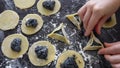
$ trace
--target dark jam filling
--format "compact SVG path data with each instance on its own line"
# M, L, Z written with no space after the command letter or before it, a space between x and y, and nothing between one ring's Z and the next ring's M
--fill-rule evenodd
M55 1L47 0L48 1L44 1L42 5L43 5L43 7L47 9L52 11L53 10L54 10L55 5Z
M38 58L41 59L47 59L48 54L48 50L46 46L38 46L35 48L35 52Z
M19 38L15 38L11 43L11 48L13 51L20 52L21 50L21 39Z
M64 63L59 66L62 68L78 68L78 66L75 60L75 57L68 57L64 62Z
M26 23L25 25L28 27L32 27L33 28L37 27L38 23L36 19L29 19Z
M110 22L112 19L110 16L106 21L106 22Z
M80 21L80 17L77 15L74 16L79 23Z
M92 46L101 46L101 44L96 42L97 41L93 41Z

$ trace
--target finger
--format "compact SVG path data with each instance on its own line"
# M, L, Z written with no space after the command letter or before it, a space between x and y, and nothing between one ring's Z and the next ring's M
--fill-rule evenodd
M82 6L78 11L79 12L77 12L80 17L80 18L83 22L83 19L87 9L86 6L87 5Z
M103 44L107 47L113 46L111 45L116 45L120 44L120 40L119 42L109 43L105 43Z
M98 54L119 54L120 52L119 48L120 50L120 45L116 45L109 47L100 49L98 52Z
M105 55L106 60L108 60L111 64L115 64L120 63L120 54L116 54L118 55Z
M120 68L120 63L116 64L111 64L113 68Z
M105 22L107 20L108 16L103 16L99 21L96 26L95 29L98 34L101 34L101 30L102 26Z
M84 16L83 21L84 28L86 29L87 25L88 22L90 18L92 13L90 8L87 8L87 10Z
M90 34L91 32L101 17L102 16L97 13L97 12L93 12L93 13L88 23L87 30L86 28L85 36L91 35Z

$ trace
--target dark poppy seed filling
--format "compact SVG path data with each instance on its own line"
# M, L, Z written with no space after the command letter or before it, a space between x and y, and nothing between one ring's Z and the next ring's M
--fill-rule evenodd
M55 1L47 0L45 1L44 1L42 5L43 5L43 7L47 9L52 11L53 10L54 10L55 5Z
M43 59L47 59L48 54L48 50L46 46L38 46L35 48L35 52L38 58Z
M92 45L102 46L100 45L102 44L95 42L97 41L93 41Z
M29 19L26 23L27 28L28 27L32 27L33 28L37 27L38 23L36 19Z
M19 38L15 38L11 43L11 48L13 51L20 52L21 50L21 39Z
M73 57L69 57L65 60L63 64L60 65L61 68L78 68L78 66L75 60L75 59L74 55Z
M110 16L106 21L106 22L110 22L112 19Z

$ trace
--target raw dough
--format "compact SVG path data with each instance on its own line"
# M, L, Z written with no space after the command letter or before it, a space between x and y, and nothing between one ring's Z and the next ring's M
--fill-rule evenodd
M111 17L112 20L109 22L107 22L103 24L103 28L111 28L117 24L116 21L116 17L114 13Z
M10 10L7 10L3 11L0 15L0 29L3 30L10 30L15 28L18 24L19 20L19 15L14 11Z
M43 7L42 4L44 1L47 1L45 0L39 0L38 4L37 2L37 6L38 12L39 12L43 15L44 15L48 16L56 13L60 10L61 6L60 2L58 1L60 0L54 0L55 2L55 6L53 11L48 10Z
M68 44L70 44L70 41L68 40L66 32L65 32L63 23L61 23L57 28L53 30L54 31L49 34L48 33L48 37L49 37L59 40ZM56 32L60 30L61 28L64 36L61 35L54 32Z
M24 9L29 8L33 6L35 4L36 0L14 0L14 2L15 6L21 9Z
M56 52L55 48L50 42L46 41L39 41L35 43L30 47L30 48L28 52L28 55L30 60L33 65L38 66L42 66L46 65L51 62L54 61L55 57L55 52ZM41 59L37 58L37 56L35 52L35 48L38 46L46 46L48 49L48 54L47 58L48 60Z
M76 13L68 15L65 16L78 28L78 29L82 29L80 28L81 22L80 17L78 22L77 18L75 16L79 15Z
M8 58L15 59L20 57L24 54L25 54L28 49L29 44L27 38L21 34L14 34L7 36L3 41L1 48L2 51L4 55L8 57ZM11 49L11 42L16 38L20 38L22 42L21 45L21 51L20 52L16 52Z
M97 37L95 37L95 35L93 33L92 31L90 39L87 44L83 49L84 50L97 50L105 46L103 46L103 45ZM102 45L92 45L94 40L96 42L100 44Z
M34 34L39 31L42 27L43 25L43 21L41 17L39 15L35 14L29 14L25 16L22 22L21 28L23 33L29 35ZM37 19L38 23L37 27L36 28L26 27L25 23L30 19Z
M60 65L60 64L64 63L64 61L69 57L73 57L71 56L75 55L76 61L77 64L79 68L84 68L85 63L82 56L78 53L77 52L72 50L68 50L68 51L63 52L59 57L57 61L56 68L61 68Z

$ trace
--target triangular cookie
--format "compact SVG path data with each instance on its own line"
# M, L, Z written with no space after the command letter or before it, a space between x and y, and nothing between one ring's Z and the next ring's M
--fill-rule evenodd
M77 13L73 13L75 14L66 15L67 18L79 29L82 29L80 28L81 22L80 18Z
M59 40L68 44L70 44L70 42L67 37L67 35L64 28L64 24L62 22L60 25L49 34L48 33L48 37L49 37ZM62 30L63 35L56 33L54 33L60 30Z
M90 38L90 39L87 44L83 49L84 50L95 50L99 49L103 47L103 45L97 37L95 37L95 36L92 31Z

